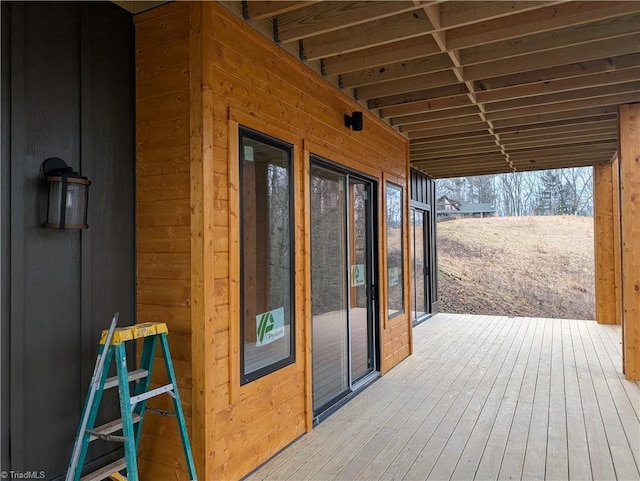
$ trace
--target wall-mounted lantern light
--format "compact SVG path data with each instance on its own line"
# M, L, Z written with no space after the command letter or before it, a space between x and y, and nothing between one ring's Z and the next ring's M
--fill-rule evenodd
M91 182L85 177L81 176L76 172L61 159L53 157L44 161L42 170L47 180L49 188L48 197L47 220L42 226L63 229L87 229L88 191Z
M363 131L363 112L359 111L354 111L351 116L345 114L345 126L350 128L354 131Z

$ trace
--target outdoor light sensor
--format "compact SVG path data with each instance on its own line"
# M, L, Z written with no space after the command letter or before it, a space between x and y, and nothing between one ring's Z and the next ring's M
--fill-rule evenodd
M363 112L359 111L354 111L351 116L345 114L345 126L350 128L354 131L363 131Z
M53 157L44 161L42 168L43 173L47 180L49 188L48 195L47 220L42 226L63 229L83 229L88 228L87 221L88 199L88 189L91 182L85 177L81 176L76 172L61 159Z

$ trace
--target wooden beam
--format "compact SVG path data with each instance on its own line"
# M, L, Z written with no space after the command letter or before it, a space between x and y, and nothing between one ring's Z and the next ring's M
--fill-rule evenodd
M422 8L421 4L417 5L410 1L355 1L353 2L322 2L300 9L281 14L277 18L276 28L278 41L285 43L331 32L340 29L346 28Z
M485 125L482 125L483 128L474 130L469 130L462 132L453 134L449 133L422 139L416 139L410 140L410 146L411 148L416 145L424 145L439 142L444 142L452 140L464 140L478 138L486 138L489 134Z
M504 156L501 152L499 147L493 142L482 146L471 147L462 149L458 148L450 150L433 150L422 152L416 152L411 154L410 159L411 162L428 160L436 158L441 159L480 154L499 154L501 159L504 160Z
M533 106L555 104L560 104L565 102L597 98L630 93L634 93L640 91L640 81L634 81L617 84L586 88L578 88L565 91L522 98L486 103L485 108L487 112L493 112L518 109L526 107L530 110Z
M489 138L489 140L485 142L480 142L464 145L456 145L447 147L431 148L427 148L423 146L417 146L412 149L411 154L412 159L422 156L427 156L430 158L436 156L441 153L443 157L449 156L458 153L493 152L496 147L497 147L493 139Z
M604 131L617 132L617 123L615 115L603 120L597 117L593 118L597 120L586 122L564 124L560 122L554 123L552 125L538 128L528 128L506 131L499 131L500 138L505 142L522 140L535 139L555 138L565 136L578 135L585 132ZM530 127L535 127L542 124L535 124Z
M548 6L560 2L544 1L462 1L458 2L445 2L440 5L440 23L442 28L448 28L457 27L474 23L487 21Z
M322 60L323 69L326 75L330 76L352 72L396 62L423 57L440 53L440 49L430 34L419 37L403 40L380 46L368 48L354 52L333 56Z
M459 117L455 117L438 120L429 121L403 125L400 129L401 132L411 132L438 128L458 126L462 125L475 124L482 121L478 112L474 115Z
M433 30L432 25L422 10L416 10L348 28L309 38L302 41L302 57L306 60L314 60L395 42L399 40L422 36Z
M579 89L604 86L633 81L640 78L640 66L616 71L605 72L566 79L559 79L522 85L514 86L493 90L476 92L478 102L484 103L562 92Z
M611 140L605 140L601 141L587 141L580 144L576 144L568 146L535 147L512 151L510 155L513 159L523 156L528 156L532 153L537 156L543 157L550 157L555 155L572 154L576 152L582 154L598 150L607 150L613 148L615 151L616 142Z
M414 91L407 93L377 98L368 99L368 106L371 110L384 108L431 100L446 98L456 96L467 96L468 90L465 84L460 83L439 87ZM477 106L475 111L478 111Z
M592 150L584 149L578 149L560 154L541 154L537 151L527 152L521 155L511 154L509 158L514 164L519 163L543 164L554 163L562 161L572 162L577 161L582 161L586 159L591 163L602 162L611 157L615 151L615 145L608 148L596 149Z
M613 142L617 140L617 133L615 132L595 133L593 134L579 133L572 137L565 134L565 136L552 140L548 139L540 140L521 141L512 143L504 141L501 143L510 154L521 150L540 147L561 146L568 146L574 144L580 144L586 142L609 141Z
M604 161L610 153L608 154L604 154L584 157L561 159L552 159L540 162L513 161L513 165L516 170L521 172L530 171L554 169L559 169L581 167L591 166L597 163Z
M487 78L474 82L478 91L482 90L486 91L508 87L538 82L550 81L555 79L574 78L581 76L618 70L640 66L640 53L637 53L615 57L608 57L586 62L577 63L573 62L563 66L529 71L517 74Z
M585 129L584 125L570 126L575 129L572 131L557 132L547 133L550 131L528 131L529 135L508 137L500 135L502 144L507 148L510 146L516 147L531 142L544 142L553 143L557 142L561 143L565 140L573 140L584 136L605 135L612 136L617 139L617 128L607 125L597 128L598 124L589 129ZM615 120L609 123L615 124Z
M356 87L391 80L398 79L435 72L448 69L453 66L448 54L437 54L416 59L392 63L342 75L340 77L340 87L345 88Z
M446 156L448 157L432 157L426 160L421 160L415 163L422 166L429 165L435 165L443 163L449 166L464 164L499 162L506 162L504 155L499 151L496 153L490 152L490 153L466 155L462 155L454 157Z
M519 117L529 117L532 115L560 113L564 111L573 112L577 110L601 106L614 106L622 104L626 102L636 102L640 101L640 92L635 92L623 94L606 96L589 99L583 99L545 105L539 105L532 107L524 107L510 110L486 113L489 120L500 120L511 119Z
M587 108L583 103L579 103L580 108L569 110L553 111L545 113L536 113L521 117L514 116L510 118L506 118L501 120L494 120L494 125L496 129L500 129L506 127L520 126L538 123L544 123L557 120L574 119L591 116L598 112L604 114L608 114L616 110L621 102L617 102L613 104L605 104L604 106ZM499 113L494 114L498 115Z
M615 1L589 1L585 2L575 1L538 9L488 21L451 29L447 31L447 48L452 49L460 49L524 36L586 23L600 21L611 18L640 12L640 3L636 2Z
M505 59L496 60L480 64L464 67L464 76L466 81L478 80L488 77L501 76L555 67L600 59L637 53L640 36L637 32L629 36L606 39L599 41L557 49L550 52L541 52Z
M416 102L403 105L399 105L385 108L380 110L380 114L383 118L429 112L467 106L472 105L466 96L453 96L451 97Z
M313 4L317 2L317 0L305 1L262 1L252 0L245 3L246 9L246 19L254 21L269 18L299 9Z
M484 135L480 136L445 140L439 140L433 141L425 140L411 144L411 152L417 152L441 149L443 152L449 149L462 148L466 148L476 146L495 145L494 138L488 132L484 132Z
M616 274L616 244L614 224L619 213L614 210L614 197L618 195L618 190L614 191L613 175L618 176L618 166L617 161L608 163L598 163L594 165L593 178L594 218L594 249L595 271L595 319L600 324L618 324L622 321L617 316L617 310L616 305L619 300L616 296L616 285L618 281Z
M402 116L394 117L390 118L390 124L393 126L402 126L402 125L439 120L450 118L478 115L479 111L476 105L472 105L462 107L454 108L441 111L424 113Z
M511 40L462 49L460 55L461 63L466 66L523 55L555 49L633 34L638 32L638 24L640 24L640 14L634 14L623 17L609 19L599 22L585 24L553 31L529 35L519 38L517 42ZM548 55L558 55L554 50Z
M620 175L621 253L623 346L624 372L627 380L640 381L640 103L629 105L621 105L619 112L619 124L620 144L619 157Z
M604 121L608 121L617 119L617 107L597 107L595 108L578 110L571 112L563 112L558 114L558 116L551 115L533 116L529 123L514 125L506 125L496 126L496 132L501 135L510 132L514 132L543 131L552 128L560 131L567 126L595 124Z
M439 72L426 74L403 79L383 82L371 85L366 85L357 89L357 96L359 100L390 96L415 91L450 85L459 83L452 70Z
M465 132L469 130L479 130L483 128L489 130L485 122L480 121L480 122L452 127L448 127L431 129L426 129L418 131L409 132L408 135L409 139L413 140L434 137L442 135L448 135Z

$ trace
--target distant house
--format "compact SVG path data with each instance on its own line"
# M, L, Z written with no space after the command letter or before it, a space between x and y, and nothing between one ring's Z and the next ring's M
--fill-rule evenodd
M459 218L477 218L492 217L496 215L496 210L493 205L485 203L462 203L443 195L437 199L437 221L448 220Z

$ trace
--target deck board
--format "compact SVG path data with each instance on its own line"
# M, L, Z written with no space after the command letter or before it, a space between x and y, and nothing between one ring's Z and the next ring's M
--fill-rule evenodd
M318 480L514 479L640 479L638 447L640 443L640 383L625 381L621 371L620 326L599 325L591 321L439 314L414 329L414 354L369 387L322 423L249 476L246 480Z

